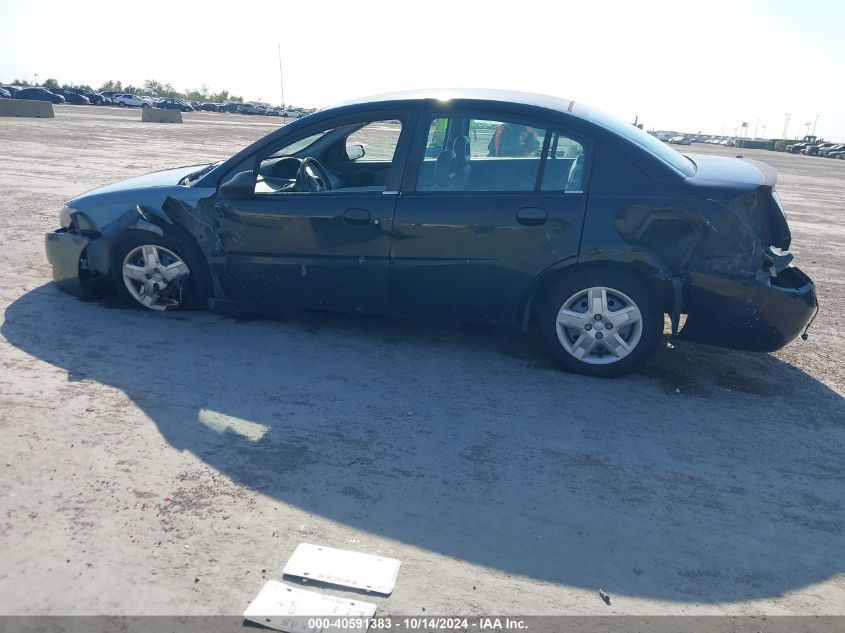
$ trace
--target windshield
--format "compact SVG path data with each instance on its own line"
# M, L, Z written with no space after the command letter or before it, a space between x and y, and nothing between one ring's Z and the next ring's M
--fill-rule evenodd
M587 119L616 133L639 146L657 157L686 176L693 176L695 172L695 166L693 162L658 139L639 128L614 117L602 111L590 108Z

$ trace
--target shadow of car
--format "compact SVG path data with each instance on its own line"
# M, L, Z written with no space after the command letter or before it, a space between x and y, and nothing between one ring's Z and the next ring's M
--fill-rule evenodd
M407 327L382 318L291 314L280 320L228 320L209 313L166 313L155 329L142 312L79 301L46 284L17 298L6 309L0 332L10 346L68 372L68 381L95 381L121 391L149 418L172 449L187 451L242 487L323 519L496 571L562 585L689 604L709 604L775 598L845 572L845 500L842 495L842 398L817 380L770 355L748 355L689 344L663 349L644 374L607 382L553 371L538 347L527 350L516 336L481 328ZM209 490L202 506L184 506L182 511L204 524L209 511L232 503ZM144 331L144 345L126 333ZM280 525L268 521L263 529L275 532Z

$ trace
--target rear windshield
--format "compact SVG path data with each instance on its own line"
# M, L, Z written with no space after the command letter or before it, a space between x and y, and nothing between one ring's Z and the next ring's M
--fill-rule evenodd
M696 173L694 163L666 144L639 128L596 109L590 108L587 118L593 122L623 137L641 147L686 176L692 176Z

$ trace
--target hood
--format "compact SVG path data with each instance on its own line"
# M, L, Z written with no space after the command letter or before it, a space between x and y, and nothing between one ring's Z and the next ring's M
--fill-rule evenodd
M765 163L757 161L702 154L689 153L685 155L696 164L696 172L694 178L699 181L705 181L714 183L747 185L753 187L764 185L774 188L777 180L777 173L772 167Z
M177 185L182 178L200 170L207 165L201 164L168 169L154 172L120 181L115 182L87 192L77 198L82 198L104 194L110 194L157 187L171 187Z

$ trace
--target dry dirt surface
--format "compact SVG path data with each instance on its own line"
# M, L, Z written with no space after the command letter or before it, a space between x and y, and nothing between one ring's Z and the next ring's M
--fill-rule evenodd
M289 556L301 541L388 555L403 562L391 597L368 596L383 614L845 614L845 405L845 295L845 161L747 150L744 154L773 164L794 235L795 260L817 281L822 310L807 342L797 341L775 354L747 354L679 343L664 346L644 372L609 382L557 372L532 340L513 332L298 313L279 320L236 320L208 313L153 313L66 296L52 285L42 243L64 201L90 188L155 169L223 158L280 125L278 119L206 113L186 113L183 125L143 124L137 111L59 105L54 120L0 119L0 473L0 614L240 614L267 579L278 578ZM737 150L696 145L691 150L735 155ZM317 591L346 596L344 590L316 587Z

